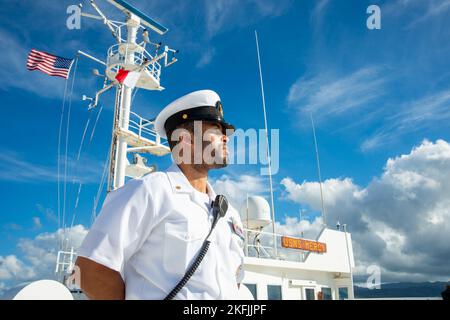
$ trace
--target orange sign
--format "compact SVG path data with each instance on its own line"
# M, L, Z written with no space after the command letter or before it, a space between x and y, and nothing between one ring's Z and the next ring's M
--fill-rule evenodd
M281 236L281 241L282 247L287 248L297 249L321 253L325 253L327 251L326 244L324 243L295 238L292 238L283 236L282 238Z

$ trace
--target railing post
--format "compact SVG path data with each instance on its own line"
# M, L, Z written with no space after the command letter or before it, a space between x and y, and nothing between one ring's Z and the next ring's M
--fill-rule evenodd
M57 273L59 270L59 265L60 255L60 251L58 251L57 256L57 261L55 273Z
M249 231L247 230L245 230L245 256L248 256L249 251L248 253L249 236Z
M139 137L141 137L142 125L142 119L143 118L139 117Z

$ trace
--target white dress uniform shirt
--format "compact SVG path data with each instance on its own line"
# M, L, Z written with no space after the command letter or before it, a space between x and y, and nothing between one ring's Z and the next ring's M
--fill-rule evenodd
M126 299L163 299L179 282L187 269L195 259L211 227L213 219L211 205L216 195L211 185L207 184L208 195L194 189L177 165L173 164L166 172L155 172L138 179L131 180L124 186L108 194L106 198L100 214L80 247L78 255L85 257L121 273L126 289ZM242 224L238 213L230 204L226 215L219 220L210 238L211 242L210 248L197 270L180 292L176 295L175 299L236 299L238 290L237 283L243 279L242 265L244 256L243 251Z

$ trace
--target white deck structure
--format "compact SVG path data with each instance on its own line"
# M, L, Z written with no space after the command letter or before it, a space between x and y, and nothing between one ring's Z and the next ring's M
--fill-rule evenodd
M275 299L290 300L316 300L320 298L319 292L323 292L323 299L353 299L354 295L352 283L348 255L350 259L350 266L354 269L354 260L350 233L325 228L316 240L326 244L328 250L324 253L317 253L294 249L290 249L278 247L278 258L257 256L250 251L256 247L250 245L246 246L249 253L244 260L245 277L243 281L257 300ZM267 239L271 239L272 234L267 234ZM347 234L348 251L345 238ZM246 230L247 234L253 231ZM270 248L271 243L265 248Z

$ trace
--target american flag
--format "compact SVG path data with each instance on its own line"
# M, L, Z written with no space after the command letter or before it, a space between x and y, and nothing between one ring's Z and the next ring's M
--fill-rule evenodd
M39 70L51 76L58 76L63 77L67 79L72 65L73 59L64 58L60 57L44 52L39 51L32 49L28 56L27 62L27 66L28 70Z

